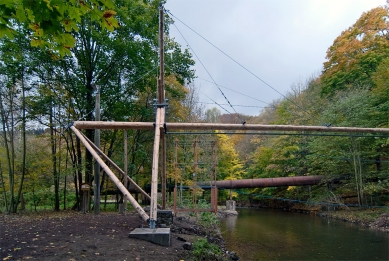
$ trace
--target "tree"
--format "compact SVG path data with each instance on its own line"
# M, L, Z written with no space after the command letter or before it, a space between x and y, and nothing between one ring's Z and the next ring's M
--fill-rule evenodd
M344 31L335 40L332 46L328 49L323 71L322 78L324 85L322 91L325 94L334 94L336 91L348 88L356 88L359 86L373 86L371 77L383 59L387 57L389 53L389 42L387 38L389 23L388 7L378 7L362 14L355 24Z
M230 137L224 134L217 134L218 142L217 141L218 149L218 172L219 174L218 179L223 180L227 179L228 180L232 180L241 179L245 172L243 168L243 164L240 159L238 154L234 148L234 144L230 141Z
M213 109L208 109L205 114L205 121L211 123L220 123L220 118L221 114L220 110L215 107L211 108Z
M0 108L1 120L3 127L3 131L4 145L6 149L8 166L9 180L10 185L9 187L11 195L8 212L12 213L16 212L22 193L24 180L26 172L26 148L27 144L26 135L27 112L26 103L26 96L30 88L28 79L30 69L31 69L27 53L29 48L27 45L24 37L16 37L14 41L5 40L0 45L0 52L2 59L0 66L0 76L2 80L2 84L0 87ZM17 185L16 180L17 175L19 177L19 185L16 196L14 193L15 186ZM21 143L18 142L15 136L20 128ZM21 160L19 164L16 163L18 158L18 151L21 151ZM18 32L25 33L24 29L20 27Z
M66 54L70 55L69 49L75 45L75 40L71 33L79 30L79 24L84 17L88 16L90 20L97 23L104 29L112 31L119 26L118 21L113 17L116 13L113 9L115 8L113 0L88 0L84 1L72 0L67 1L55 0L36 0L32 1L16 0L3 0L0 4L0 38L6 37L13 39L17 32L17 27L21 24L27 25L31 32L28 35L31 41L31 45L56 52L62 56Z

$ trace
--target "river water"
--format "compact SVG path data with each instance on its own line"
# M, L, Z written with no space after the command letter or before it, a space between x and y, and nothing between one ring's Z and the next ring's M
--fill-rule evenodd
M227 249L236 252L242 261L251 260L389 260L389 233L374 231L345 222L336 220L328 219L310 215L269 209L238 209L239 216L232 216L222 219L221 224L223 236L226 242Z

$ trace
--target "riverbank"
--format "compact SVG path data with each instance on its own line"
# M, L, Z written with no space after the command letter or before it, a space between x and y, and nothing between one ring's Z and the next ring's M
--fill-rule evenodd
M320 205L310 205L299 203L291 207L290 211L304 212L313 215L317 215L323 217L330 218L352 223L380 231L389 232L389 213L387 208L368 208L362 209L355 207L341 207L335 210L327 209Z
M73 211L51 212L44 212L9 215L0 214L0 260L134 260L230 260L231 256L226 251L219 227L212 227L211 223L196 215L177 216L171 228L171 247L166 247L161 246L148 242L127 237L129 232L138 227L147 227L146 223L133 210L123 215L112 212L95 215L91 213L83 214Z
M288 201L269 200L265 204L260 201L246 202L248 201L237 202L237 206L242 207L264 208L283 209L287 211L292 211L304 213L312 215L317 215L323 217L330 218L352 223L380 231L389 232L389 208L379 207L381 208L367 208L363 209L355 207L346 207L328 208L322 205L307 204L301 203L295 203Z

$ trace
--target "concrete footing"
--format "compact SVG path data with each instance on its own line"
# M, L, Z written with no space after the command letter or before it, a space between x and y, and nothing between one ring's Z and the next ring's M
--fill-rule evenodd
M232 211L236 211L236 202L233 200L227 200L226 203L226 210Z
M159 245L166 246L170 246L171 244L170 228L158 228L154 229L148 228L135 228L129 235L130 238L134 238L143 240L151 242Z
M226 215L238 215L238 212L236 210L236 202L233 200L227 200L226 203L226 210L222 212Z

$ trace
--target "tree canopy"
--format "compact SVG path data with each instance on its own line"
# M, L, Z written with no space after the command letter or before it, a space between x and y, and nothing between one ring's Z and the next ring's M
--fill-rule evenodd
M32 1L20 0L3 0L0 4L0 38L6 36L13 40L18 26L26 26L31 30L28 34L32 46L37 46L58 52L62 56L69 53L69 49L75 45L76 40L71 33L79 31L79 23L87 16L92 21L97 23L104 29L112 31L119 26L118 20L114 17L116 13L115 8L115 1L109 0L85 0L87 1L71 0L66 1L60 0L36 0Z

